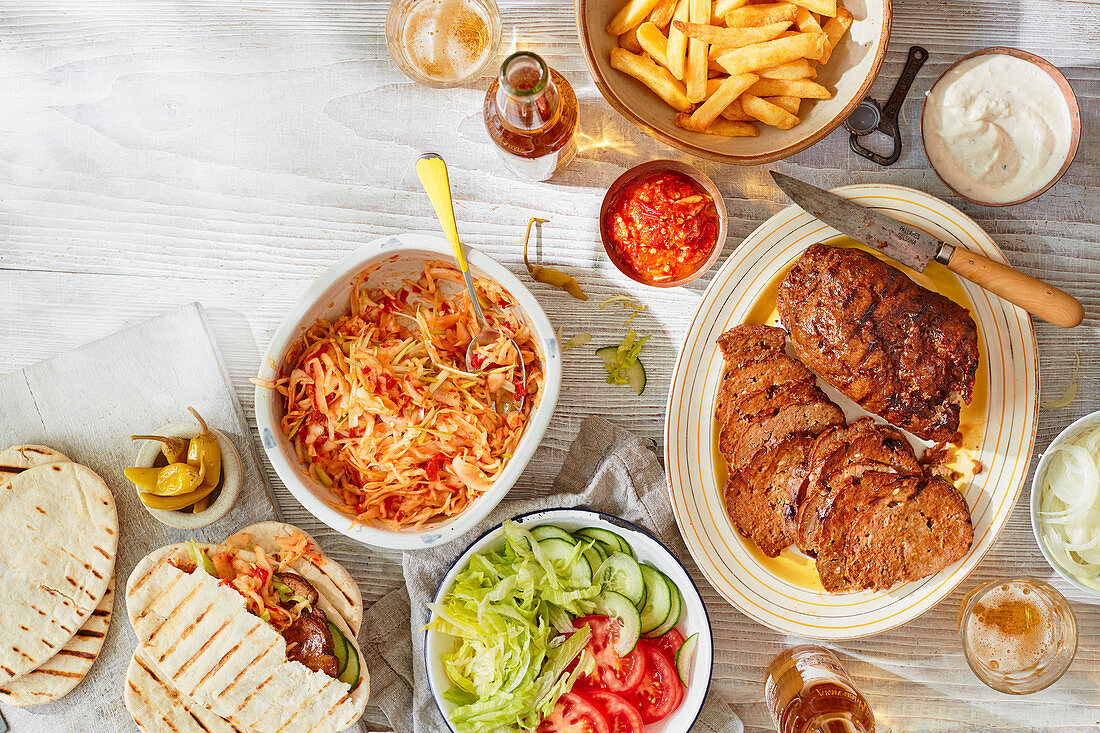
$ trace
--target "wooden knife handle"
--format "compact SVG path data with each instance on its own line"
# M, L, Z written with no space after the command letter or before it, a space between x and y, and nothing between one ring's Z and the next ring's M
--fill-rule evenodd
M984 256L961 247L956 247L947 265L950 270L1042 319L1059 326L1069 328L1080 324L1084 316L1084 308L1079 300L1059 289L1001 263L989 259Z

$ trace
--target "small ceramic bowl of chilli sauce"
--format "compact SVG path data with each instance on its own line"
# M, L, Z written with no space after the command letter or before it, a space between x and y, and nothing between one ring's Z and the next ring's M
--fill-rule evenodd
M727 233L727 212L721 195L712 181L692 166L672 160L655 160L633 167L617 178L607 191L600 210L600 234L607 256L623 274L639 283L659 287L675 287L694 281L710 268L721 252Z

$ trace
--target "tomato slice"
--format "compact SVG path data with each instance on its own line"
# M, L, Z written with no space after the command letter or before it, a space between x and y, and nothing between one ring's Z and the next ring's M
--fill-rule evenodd
M647 724L662 720L678 708L683 700L683 687L674 666L665 653L651 642L642 639L638 646L643 649L646 665L646 673L641 681L630 697L639 710L643 720Z
M675 663L676 655L685 640L683 636L677 629L673 628L660 637L652 641L656 647L662 651Z
M549 715L544 718L537 729L537 733L611 733L608 722L602 711L590 701L573 692L566 692L561 697Z
M627 699L615 693L599 690L593 690L582 694L602 709L608 722L610 733L643 733L644 722L638 709Z
M591 615L575 619L573 624L578 629L587 623L590 627L592 635L587 648L596 661L596 669L593 675L577 681L581 689L603 689L613 692L628 692L636 688L645 675L645 657L638 646L623 658L613 649L622 625L621 621L605 616Z

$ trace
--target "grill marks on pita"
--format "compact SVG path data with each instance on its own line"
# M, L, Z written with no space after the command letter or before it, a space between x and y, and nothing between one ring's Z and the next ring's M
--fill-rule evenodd
M817 388L812 372L785 352L786 333L780 328L742 325L725 332L718 341L728 367L719 391L716 417L721 424L719 446L730 468L724 497L728 515L737 531L772 558L792 544L815 558L823 587L830 592L882 590L933 574L964 557L972 544L973 530L966 501L951 484L926 475L903 434L866 416L846 426L842 411Z
M100 636L94 649L80 649L94 655L75 666L72 654L57 655L83 626L92 627L93 612L102 605L112 578L117 540L117 517L111 492L94 471L69 461L66 456L43 446L17 446L0 452L0 464L8 474L0 478L0 574L4 579L6 598L9 603L0 631L0 699L17 704L46 702L68 692L90 667L99 650ZM21 684L15 684L56 656L58 663ZM44 683L51 678L72 680L63 685ZM92 630L105 634L107 625Z

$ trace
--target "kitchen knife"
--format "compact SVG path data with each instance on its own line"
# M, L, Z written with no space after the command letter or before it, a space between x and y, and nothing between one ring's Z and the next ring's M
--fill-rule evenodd
M1084 318L1084 309L1080 302L1064 291L975 252L940 241L916 228L902 223L833 193L779 173L771 172L773 179L792 201L808 213L853 239L915 270L923 272L930 261L935 260L957 274L1048 322L1067 328L1077 326Z

